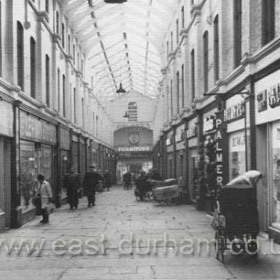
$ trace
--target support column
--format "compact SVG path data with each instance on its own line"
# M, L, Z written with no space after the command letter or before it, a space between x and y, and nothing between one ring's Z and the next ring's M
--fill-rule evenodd
M20 203L20 115L19 117L20 112L19 108L22 102L18 100L15 100L13 106L14 116L13 131L14 137L12 145L11 158L12 162L11 173L11 228L19 228L22 224L22 209Z

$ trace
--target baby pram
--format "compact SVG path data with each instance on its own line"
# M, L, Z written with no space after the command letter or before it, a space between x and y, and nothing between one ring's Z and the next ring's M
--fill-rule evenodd
M216 207L212 225L215 230L216 258L221 259L224 263L224 258L225 250L231 250L231 254L238 255L244 252L252 256L257 256L259 248L257 238L259 231L259 223L257 205L256 185L261 175L259 171L249 171L238 177L230 182L221 189L218 199L216 202Z

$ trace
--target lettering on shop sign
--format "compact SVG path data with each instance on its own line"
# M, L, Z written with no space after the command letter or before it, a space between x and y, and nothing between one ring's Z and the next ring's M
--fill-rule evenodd
M231 121L244 117L245 113L245 106L244 102L237 104L234 106L230 107L226 109L225 108L224 115L224 121L227 122Z
M141 147L119 147L118 150L120 152L139 152L146 151L150 151L150 147L148 146L143 146Z
M269 105L269 107L273 109L274 108L280 106L280 83L274 85L268 89L265 89L256 94L257 98L258 106L258 112L261 112L267 110L267 102ZM268 103L267 101L268 98Z
M223 139L222 122L222 118L217 117L216 122L216 172L217 186L220 187L223 185L223 154L222 143Z
M44 141L52 143L56 143L56 128L54 125L50 124L49 123L34 116L21 111L20 114L20 134L21 138L23 138L40 141L44 142Z
M186 138L189 139L197 136L197 127L195 124L195 126L188 128L186 132Z

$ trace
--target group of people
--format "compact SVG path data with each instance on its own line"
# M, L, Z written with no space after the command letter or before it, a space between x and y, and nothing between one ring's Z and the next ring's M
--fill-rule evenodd
M107 169L104 173L103 176L97 172L95 166L91 164L90 169L87 173L86 171L83 181L82 186L80 182L80 177L73 167L71 168L69 174L66 175L64 181L64 186L67 192L67 199L71 210L74 210L78 208L79 199L83 194L87 197L88 203L88 207L91 207L95 205L95 196L96 192L100 190L99 186L102 185L102 188L106 188L108 192L111 187L111 177L109 172ZM44 175L40 174L37 177L37 185L35 188L34 201L35 207L41 211L42 217L41 223L48 223L49 221L50 208L53 201L53 197L52 190L49 183L45 179Z
M79 174L75 172L75 169L70 169L70 173L65 176L64 184L67 191L68 202L70 206L70 209L78 209L78 203L79 197L81 197L83 192L86 197L87 195L88 203L88 207L95 206L95 195L97 191L101 192L104 188L110 191L111 185L111 176L108 170L105 170L103 176L96 171L96 167L92 164L89 171L85 173L83 181L82 188L81 187Z

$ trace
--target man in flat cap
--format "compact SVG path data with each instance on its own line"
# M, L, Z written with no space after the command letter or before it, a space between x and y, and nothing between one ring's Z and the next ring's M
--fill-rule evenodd
M84 192L88 199L88 207L94 206L95 204L95 194L97 186L100 181L102 181L102 176L98 173L96 172L94 164L90 166L90 171L85 173L83 184Z

